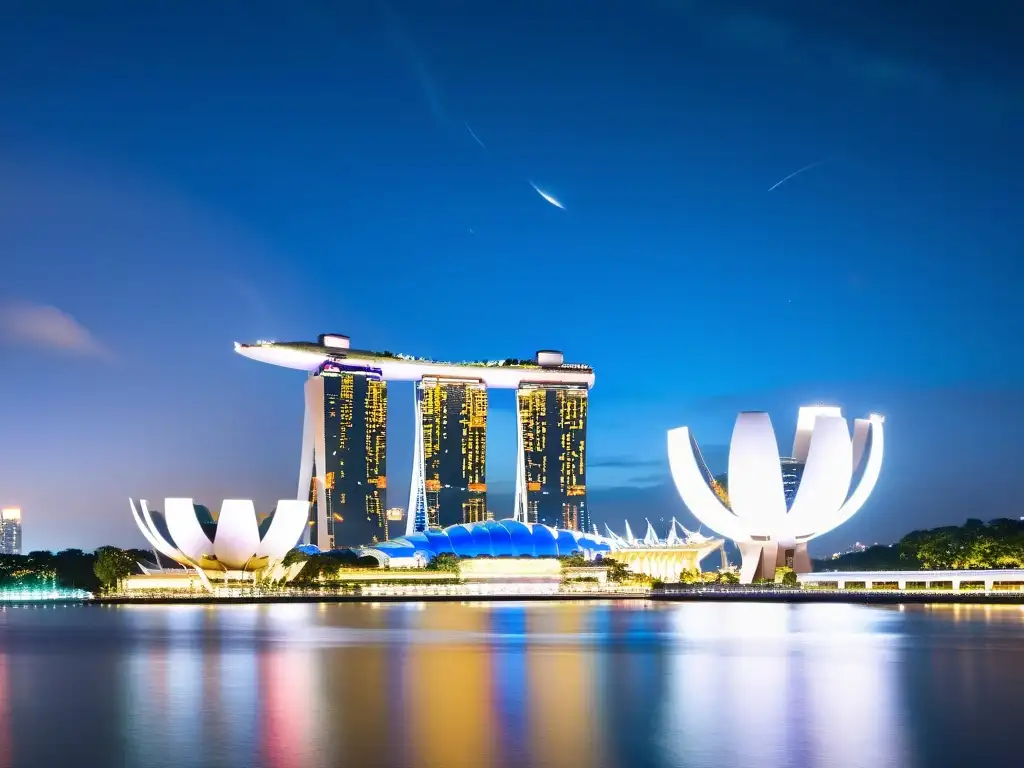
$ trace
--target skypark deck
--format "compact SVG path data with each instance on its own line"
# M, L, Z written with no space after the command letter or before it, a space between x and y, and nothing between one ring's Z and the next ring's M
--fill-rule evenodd
M287 342L259 341L253 344L235 343L235 352L256 361L298 370L315 371L325 362L334 361L379 370L383 379L393 381L418 381L424 378L478 379L490 388L514 389L524 384L593 386L595 377L592 369L584 364L565 364L561 352L546 350L538 351L534 360L516 360L457 362L434 361L386 352L376 352L352 349L346 336L324 334L320 336L318 342Z

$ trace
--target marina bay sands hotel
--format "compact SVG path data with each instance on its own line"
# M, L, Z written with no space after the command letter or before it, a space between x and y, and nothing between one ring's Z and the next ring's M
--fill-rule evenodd
M324 334L315 342L262 342L234 345L237 353L257 361L308 372L298 496L312 501L307 541L324 549L361 545L389 538L386 498L387 479L386 460L387 381L414 381L415 411L415 446L406 533L487 519L486 432L489 388L516 390L518 443L514 518L582 531L591 529L586 503L586 436L588 392L595 382L590 366L565 363L561 351L537 351L536 359L447 363L394 354L352 349L347 336Z

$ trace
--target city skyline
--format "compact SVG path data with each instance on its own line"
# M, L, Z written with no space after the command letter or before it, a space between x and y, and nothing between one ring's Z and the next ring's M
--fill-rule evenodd
M165 7L116 1L87 7L59 0L54 4L17 4L0 30L5 109L0 117L0 426L0 503L25 510L23 549L143 544L123 512L126 498L253 498L261 512L296 493L303 413L295 371L257 370L229 350L233 339L301 339L318 330L344 329L364 347L459 361L499 354L526 357L548 344L592 365L601 381L587 402L586 510L596 524L676 518L697 528L671 484L664 442L667 429L691 424L712 472L724 472L731 417L750 408L781 414L776 430L790 432L798 405L829 401L852 413L883 413L891 441L885 471L865 509L811 552L826 555L854 541L893 541L913 529L960 523L980 509L1019 518L1016 460L1024 451L1024 362L1013 352L1024 332L1019 212L1024 161L1017 145L1024 126L1024 51L998 14L943 0L922 7L871 2L857 15L833 4L709 3L592 4L587 10L529 0L514 7L467 3L443 16L408 0L339 8L239 6L229 35L212 7L188 0ZM503 516L515 507L518 413L512 392L487 392L487 507ZM413 384L388 383L386 504L407 506L415 424ZM785 175L824 160L771 190Z

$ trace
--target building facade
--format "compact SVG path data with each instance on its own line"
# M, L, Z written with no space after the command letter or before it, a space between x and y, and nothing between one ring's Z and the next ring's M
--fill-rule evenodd
M0 555L21 555L22 528L21 523L21 512L19 508L10 507L0 510Z
M591 526L586 500L586 439L588 388L581 386L564 385L560 386L522 384L517 391L517 405L519 444L516 498L516 509L522 520L578 531L589 531Z
M425 378L417 384L417 408L419 440L416 449L422 456L422 478L427 527L444 527L460 523L481 522L487 519L486 488L486 436L488 397L486 387L481 381L434 378Z
M309 533L305 540L324 549L361 545L390 538L386 511L386 445L387 393L386 384L379 372L368 367L350 366L335 362L326 362L308 379L306 385L306 422L304 426L303 457L300 480L310 502Z
M522 521L532 520L585 532L591 527L586 501L586 444L587 392L594 384L594 372L588 364L566 363L560 350L538 350L534 358L448 362L383 351L354 349L346 335L322 333L316 341L235 343L236 353L259 362L307 372L306 407L298 498L313 501L307 540L321 549L356 544L367 546L389 536L388 522L400 522L400 515L385 512L384 429L386 420L385 381L413 382L415 431L410 495L404 528L407 534L462 523L470 524L502 517L487 510L486 461L486 432L489 389L504 389L517 391L519 439L514 517ZM363 438L351 438L361 429L356 422L362 397L381 404L372 408L380 428L379 434L366 424ZM363 479L356 458L337 467L355 439L363 439L371 459ZM367 495L366 514L352 525L352 487L353 477L356 490ZM336 386L324 382L336 375L349 381Z

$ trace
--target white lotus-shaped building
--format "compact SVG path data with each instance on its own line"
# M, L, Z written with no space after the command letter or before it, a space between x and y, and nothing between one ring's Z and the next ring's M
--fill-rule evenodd
M737 417L730 444L726 493L710 473L689 428L682 427L668 431L669 465L677 488L686 506L703 524L737 543L742 555L741 581L748 584L756 578L774 579L776 566L789 566L799 573L811 571L806 542L839 526L859 510L873 490L880 473L883 450L883 417L875 415L855 420L852 438L846 421L838 407L801 407L791 458L781 457L769 414L762 412L742 412Z
M138 506L129 499L133 517L143 535L156 551L174 561L197 570L201 575L207 572L245 572L258 571L282 559L286 553L296 545L303 533L308 518L309 502L290 500L278 500L275 511L261 524L258 520L253 502L249 500L225 500L216 522L199 520L193 500L188 498L166 498L163 514L149 510L146 500L141 500Z

